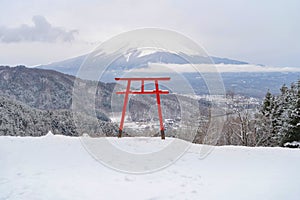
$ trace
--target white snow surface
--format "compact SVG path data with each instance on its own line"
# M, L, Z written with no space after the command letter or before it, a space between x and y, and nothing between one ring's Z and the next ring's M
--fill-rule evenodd
M216 147L208 157L201 159L198 153L201 145L193 144L186 154L170 166L157 172L139 175L122 173L106 167L92 158L82 145L79 138L48 134L42 137L22 137L0 136L0 200L61 200L124 199L137 200L145 199L149 200L164 199L228 199L232 200L237 199L273 199L283 199L296 200L300 199L300 172L300 150L296 149L256 147L258 148L228 146ZM147 148L152 145L164 145L160 138L109 138L116 143L121 143L122 149L133 145L140 146L147 143Z

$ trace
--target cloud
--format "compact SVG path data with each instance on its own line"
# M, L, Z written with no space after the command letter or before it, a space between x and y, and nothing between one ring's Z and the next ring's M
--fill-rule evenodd
M169 64L153 63L149 63L147 68L138 68L130 70L131 73L135 72L136 73L167 73L171 71L178 73L192 72L196 72L195 67L198 69L196 70L203 73L208 72L218 72L222 73L231 72L300 72L300 68L292 67L281 67L263 66L251 64L244 64L240 65L232 64L193 64L195 65L187 64Z
M55 42L57 41L70 42L74 40L74 35L79 31L75 30L66 31L64 28L52 26L46 19L44 16L35 16L32 18L33 24L33 26L31 26L24 24L18 27L14 28L9 28L4 26L0 26L0 41L4 43L13 43L27 41L36 42L34 41L43 42Z

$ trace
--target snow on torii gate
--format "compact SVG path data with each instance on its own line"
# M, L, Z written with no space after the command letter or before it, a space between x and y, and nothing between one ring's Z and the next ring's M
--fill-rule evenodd
M127 86L125 91L116 92L116 94L125 94L124 102L120 124L118 137L121 137L122 135L123 128L125 116L126 109L128 101L128 98L129 94L156 94L157 103L158 107L158 112L160 124L161 139L165 139L164 127L163 123L161 106L160 95L161 94L169 94L169 90L160 90L159 87L158 81L166 81L170 80L170 77L156 77L158 78L152 77L154 78L115 78L116 81L127 81ZM131 82L134 81L141 81L141 90L139 91L132 91L130 90ZM154 81L155 86L155 90L144 90L145 81Z

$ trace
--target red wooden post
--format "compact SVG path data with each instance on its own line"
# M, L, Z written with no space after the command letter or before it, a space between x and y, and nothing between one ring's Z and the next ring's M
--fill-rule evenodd
M121 137L123 128L123 125L124 123L126 110L128 99L129 94L130 90L131 80L128 80L127 82L127 86L125 94L124 102L123 107L121 120L120 124L118 137Z
M158 113L159 117L160 125L161 138L164 139L165 139L164 128L163 122L162 119L162 115L161 104L159 92L158 80L155 80L156 95L158 108Z
M127 81L127 86L125 91L116 92L116 94L125 94L124 102L120 124L118 137L122 136L123 127L125 118L126 109L128 101L128 98L129 94L156 94L157 103L158 107L158 112L160 124L161 139L165 139L165 135L164 130L162 113L161 106L160 94L169 94L169 91L165 90L164 91L159 89L159 86L158 81L165 81L170 80L170 77L159 77L157 78L116 78L114 79L118 81L121 80ZM141 90L139 91L130 91L131 81L141 81ZM151 90L145 91L144 88L145 81L154 81L155 86L155 90Z
M144 80L142 80L142 81L141 85L142 83L141 88L141 92L144 92Z

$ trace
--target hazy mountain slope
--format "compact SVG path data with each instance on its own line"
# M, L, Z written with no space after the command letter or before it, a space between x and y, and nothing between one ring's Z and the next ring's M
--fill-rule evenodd
M83 55L81 56L72 58L61 61L55 62L49 64L37 66L36 68L44 69L48 69L57 71L63 73L71 75L76 75L77 72L80 66L86 57L88 55Z
M55 71L51 70L47 70L31 68L27 68L23 66L11 67L4 66L0 66L0 92L1 96L5 96L22 102L32 107L42 109L69 109L71 105L72 101L73 84L74 84L75 77ZM111 93L115 84L107 84L100 82L98 84L97 100L98 104L99 104L97 108L101 108L106 109L105 105L110 101L110 96L106 95ZM89 87L89 81L81 81L85 82L86 87Z

